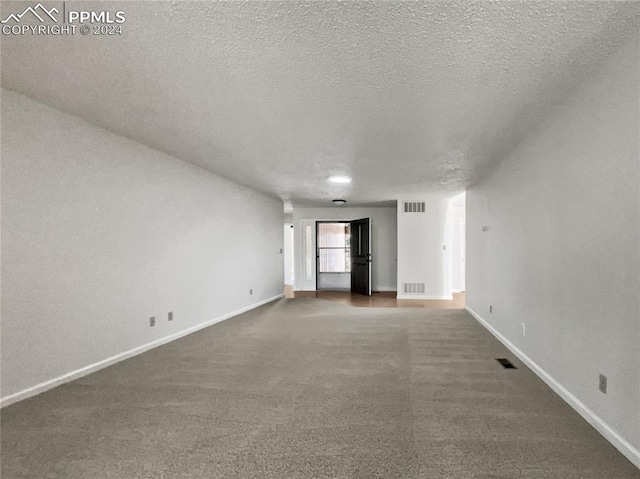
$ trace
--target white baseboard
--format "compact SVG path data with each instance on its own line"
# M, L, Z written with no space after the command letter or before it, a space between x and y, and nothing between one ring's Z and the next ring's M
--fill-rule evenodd
M181 331L153 341L132 349L68 373L53 379L43 382L14 394L0 399L0 408L9 405L36 395L63 384L74 380L129 358L140 354L198 331L202 329L251 310L268 303L284 297L284 294L280 294L248 306Z
M465 306L466 310L483 326L528 367L592 426L599 432L617 449L638 468L640 468L640 451L630 443L563 386L536 363L523 352L520 350L498 331L469 307Z
M428 300L453 300L453 296L451 295L436 296L416 294L397 294L396 299L405 299Z

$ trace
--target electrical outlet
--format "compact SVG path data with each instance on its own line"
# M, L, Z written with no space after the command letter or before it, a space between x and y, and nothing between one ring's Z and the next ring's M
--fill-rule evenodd
M150 327L154 327L156 322L156 320L154 316L153 316L149 318Z
M599 376L599 391L605 394L607 393L607 378L605 375L601 374Z
M254 294L253 293L253 289L250 289L250 295Z
M493 308L491 304L489 307L489 312L492 313L493 312Z
M173 319L173 312L168 312L168 321L172 321Z
M522 336L525 336L526 334L526 327L524 322L521 322L521 332Z

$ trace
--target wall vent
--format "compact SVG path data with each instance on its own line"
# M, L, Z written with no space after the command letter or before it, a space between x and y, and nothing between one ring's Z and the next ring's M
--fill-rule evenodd
M425 294L425 283L403 283L403 294Z
M425 202L403 202L403 209L404 213L424 213L425 211Z

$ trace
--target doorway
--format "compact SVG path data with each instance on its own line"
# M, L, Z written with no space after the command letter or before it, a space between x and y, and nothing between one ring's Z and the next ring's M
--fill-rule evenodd
M297 232L295 236L300 246L296 249L296 291L316 291L320 290L351 291L371 296L373 283L372 274L372 234L370 217L358 220L328 220L300 219L300 228L294 228ZM354 243L354 230L358 232L358 240ZM359 272L354 279L354 271ZM322 227L327 224L334 226Z
M369 296L372 294L371 257L371 226L370 218L348 221L316 221L315 245L316 257L316 291L349 291Z
M348 291L351 289L351 236L350 223L342 221L317 221L316 226L316 290Z

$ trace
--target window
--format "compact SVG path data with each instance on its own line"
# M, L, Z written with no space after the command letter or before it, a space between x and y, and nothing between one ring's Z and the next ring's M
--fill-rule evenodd
M318 235L317 239L318 243L319 269L319 273L346 273L350 272L350 238L349 223L318 223Z

